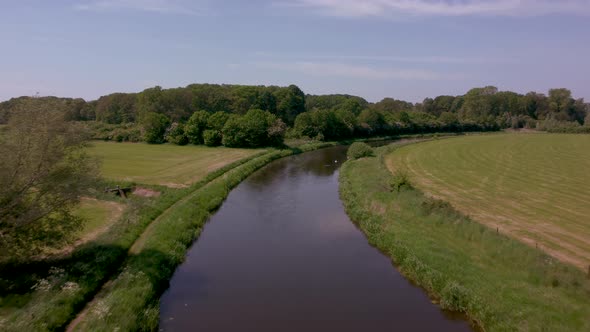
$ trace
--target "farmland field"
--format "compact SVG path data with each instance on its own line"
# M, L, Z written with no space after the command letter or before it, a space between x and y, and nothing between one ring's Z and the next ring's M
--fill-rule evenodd
M258 149L237 149L221 147L187 146L180 146L167 144L161 145L152 145L136 143L124 143L94 142L89 152L102 159L102 174L105 178L148 184L154 184L175 187L181 187L189 185L203 178L209 173L235 161L242 159L262 151Z
M414 185L428 194L449 202L456 208L476 220L533 246L537 246L555 257L583 269L587 268L590 263L590 174L590 136L557 134L508 134L504 135L472 136L432 141L403 147L386 157L389 170L405 169Z

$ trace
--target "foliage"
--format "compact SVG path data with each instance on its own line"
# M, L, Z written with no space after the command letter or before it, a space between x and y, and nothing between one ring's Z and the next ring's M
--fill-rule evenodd
M170 143L178 145L185 145L189 143L189 139L185 132L185 125L178 123L174 122L167 130L165 136L165 140Z
M242 116L232 115L225 124L222 133L222 142L224 146L231 147L257 147L282 144L283 137L285 131L285 127L281 120L270 113L262 110L252 109Z
M409 177L405 171L403 170L396 170L390 180L390 187L391 191L398 192L399 192L403 189L409 188L413 188L412 187Z
M185 131L190 143L195 144L203 144L203 132L207 127L209 117L209 113L203 111L199 111L192 114L185 127Z
M47 247L56 247L68 241L70 235L81 227L82 220L71 213L81 196L95 179L97 172L97 162L87 155L84 149L87 136L81 127L64 121L64 112L57 111L49 112L38 107L33 103L25 104L19 110L11 115L5 134L0 139L0 222L0 261L30 256L38 253Z
M229 113L223 112L218 112L211 114L211 115L207 120L207 128L214 130L221 131L229 118Z
M142 126L142 131L145 142L152 144L160 144L165 142L164 136L169 125L170 125L170 121L165 115L157 113L152 112L148 112L142 116L141 124Z
M387 97L376 103L370 103L361 97L346 95L305 95L295 84L288 87L194 84L182 88L164 89L158 86L136 93L114 93L89 102L79 99L49 97L35 98L25 97L15 98L0 104L0 124L7 121L8 117L21 102L33 99L50 109L66 110L68 120L93 120L114 125L139 122L143 114L151 112L166 115L172 122L183 123L199 111L199 119L193 119L187 131L191 144L203 144L203 130L209 129L221 131L230 115L243 115L253 108L267 111L294 128L291 132L294 137L311 137L324 140L335 140L373 136L441 132L461 132L498 130L504 128L535 128L537 122L549 120L572 124L584 124L590 106L582 99L573 99L570 89L550 89L547 95L533 91L523 95L509 91L499 91L494 85L470 89L465 95L453 96L444 95L426 99L421 103L412 103ZM123 131L114 135L118 141L135 141L135 132ZM583 129L566 129L570 132L588 132ZM563 126L559 126L559 131L564 132ZM264 145L274 145L273 141ZM206 119L211 114L211 121Z
M221 145L222 141L222 136L220 131L208 129L203 132L204 145L208 146L212 147Z
M348 148L347 153L347 157L352 160L366 157L370 157L374 156L374 154L373 150L368 144L361 142L355 142Z

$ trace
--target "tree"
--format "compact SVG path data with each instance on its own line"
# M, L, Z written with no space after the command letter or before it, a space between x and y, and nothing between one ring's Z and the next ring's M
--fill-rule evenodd
M289 87L280 89L275 92L275 97L277 101L277 114L285 123L289 124L293 124L297 115L306 111L305 106L305 95L298 87L294 85L290 85Z
M180 145L184 145L188 144L189 140L185 132L185 125L180 123L175 122L168 128L165 137L166 141L173 144Z
M229 147L239 147L244 145L246 134L242 129L241 116L237 115L232 115L226 122L223 128L222 133L222 145Z
M222 145L230 147L258 147L282 144L284 134L286 127L282 120L278 118L269 112L256 109L248 111L245 115L241 116L234 115L229 118L222 131Z
M72 213L80 198L90 187L98 173L97 161L87 155L85 149L88 136L81 127L65 121L63 112L50 111L25 105L12 115L5 132L0 139L0 226L0 260L25 258L40 253L46 248L57 247L71 240L72 233L80 229L83 220Z
M207 127L208 120L210 115L204 111L197 111L191 116L186 124L185 128L185 132L191 144L203 144L203 132Z
M386 124L386 121L381 113L374 109L366 109L361 112L358 118L358 122L361 127L368 134L379 134L383 129Z
M203 132L203 137L204 143L206 146L210 146L212 147L221 145L222 141L222 137L221 133L217 130L213 130L209 129Z
M142 116L141 124L142 126L142 133L145 141L150 144L160 144L165 142L165 137L166 131L170 124L170 120L165 115L157 113L152 112L148 112Z
M230 115L228 113L224 112L217 112L208 117L207 122L207 128L219 131L221 131L223 128Z

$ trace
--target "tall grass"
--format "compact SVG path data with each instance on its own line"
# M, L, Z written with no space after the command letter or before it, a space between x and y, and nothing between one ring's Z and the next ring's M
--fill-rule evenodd
M426 197L423 193L409 186L397 186L394 191L387 183L393 176L384 165L383 156L397 147L391 146L377 149L378 157L346 162L341 169L340 180L340 193L348 214L365 233L370 243L388 255L403 274L425 289L444 308L465 313L484 330L493 331L590 331L590 283L582 272L572 266L561 263L543 253L475 222L457 212L447 203Z

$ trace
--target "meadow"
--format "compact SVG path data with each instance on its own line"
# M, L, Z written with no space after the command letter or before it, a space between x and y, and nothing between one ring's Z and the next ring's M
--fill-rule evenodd
M590 136L558 134L517 134L470 136L434 141L403 147L388 156L386 161L390 170L404 170L417 188L432 196L448 202L457 209L477 221L534 247L538 247L564 262L570 263L586 271L590 263L590 207L587 203L590 197Z
M93 155L98 157L102 160L101 175L108 179L146 184L161 185L171 187L186 187L202 179L209 173L231 163L264 151L260 149L239 149L220 147L195 146L193 145L181 146L169 144L153 145L138 143L117 143L94 141L89 151Z
M385 253L405 276L426 290L432 298L444 308L465 313L477 326L486 331L590 331L590 306L588 300L590 293L590 284L585 273L571 265L563 263L542 251L477 222L458 211L446 202L430 197L414 187L411 181L418 180L415 175L410 182L398 173L392 175L385 162L391 163L391 157L423 146L451 144L474 139L489 139L469 137L417 143L398 148L394 145L376 149L378 156L346 162L340 171L340 193L347 213L366 235L370 243ZM492 138L504 140L500 134Z

